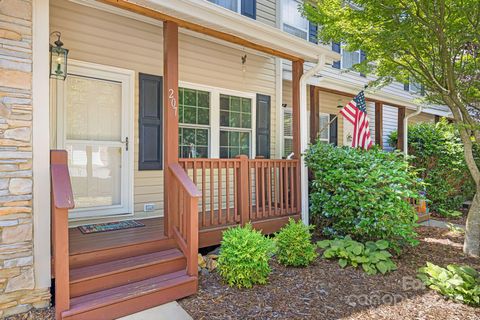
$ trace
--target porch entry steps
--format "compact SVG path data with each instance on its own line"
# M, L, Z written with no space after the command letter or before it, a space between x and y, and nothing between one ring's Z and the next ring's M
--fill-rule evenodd
M62 313L62 319L75 320L106 320L115 319L163 304L195 293L197 289L197 277L187 275L186 270L181 270L131 283L105 290L96 292L71 299L70 304L70 309Z

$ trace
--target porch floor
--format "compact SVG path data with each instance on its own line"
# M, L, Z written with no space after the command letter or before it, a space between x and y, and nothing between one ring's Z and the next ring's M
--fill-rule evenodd
M69 229L69 235L70 255L72 255L118 247L150 241L166 239L164 232L164 218L153 218L138 220L145 224L145 227L133 228L113 231L84 234L76 227Z

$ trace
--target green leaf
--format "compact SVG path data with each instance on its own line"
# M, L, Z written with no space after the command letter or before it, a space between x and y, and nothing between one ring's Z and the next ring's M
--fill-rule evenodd
M389 245L388 241L384 240L379 240L375 242L375 243L378 248L379 249L384 250L388 248L389 246Z
M346 259L339 259L338 264L339 262L340 267L343 268L347 266L348 262Z

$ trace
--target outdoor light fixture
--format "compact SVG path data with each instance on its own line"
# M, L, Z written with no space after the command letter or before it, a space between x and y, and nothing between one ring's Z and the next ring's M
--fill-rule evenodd
M61 32L55 31L50 34L50 36L56 36L57 39L52 46L50 43L50 77L56 79L65 80L67 75L67 58L69 50L63 47L63 43L61 40Z

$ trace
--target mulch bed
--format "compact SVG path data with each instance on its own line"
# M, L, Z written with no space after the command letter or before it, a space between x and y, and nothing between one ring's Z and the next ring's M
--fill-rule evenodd
M462 253L463 237L444 229L428 227L418 227L421 244L414 248L408 248L400 258L396 259L398 270L385 276L380 275L368 276L363 271L351 268L341 269L336 261L329 261L319 258L312 266L305 268L286 268L273 261L269 284L248 289L231 288L222 283L219 275L215 272L200 276L199 290L197 294L179 301L183 308L195 319L374 319L463 319L480 319L480 309L446 300L433 291L424 288L416 278L417 269L428 261L444 266L451 263L466 264L480 270L480 259L466 258Z
M463 237L448 230L421 226L418 230L421 242L419 246L407 249L400 259L396 259L398 270L385 276L368 276L360 270L351 268L341 269L335 261L329 261L319 258L312 266L305 268L285 268L274 261L269 284L241 290L225 286L216 272L200 276L199 292L195 295L178 301L194 319L352 319L369 319L402 320L406 319L461 320L480 319L480 308L475 308L443 299L440 295L424 288L415 280L416 270L428 261L444 266L451 263L467 264L480 271L480 259L466 258L462 253ZM31 310L27 313L10 317L6 320L54 320L53 309Z

